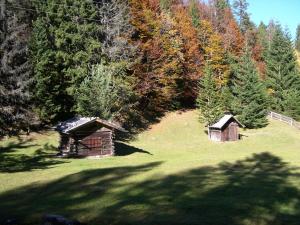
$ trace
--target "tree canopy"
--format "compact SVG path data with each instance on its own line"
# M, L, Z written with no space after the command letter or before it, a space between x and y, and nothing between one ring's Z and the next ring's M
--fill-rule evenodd
M238 115L249 128L260 127L266 125L265 116L268 108L298 119L300 115L299 106L300 77L294 49L299 49L299 25L295 45L288 34L275 21L257 26L252 22L248 9L249 3L245 0L236 0L232 2L225 0L199 1L195 0L72 0L46 0L40 1L0 0L0 56L1 60L0 101L0 119L2 135L27 129L32 123L49 124L77 115L100 116L104 118L112 118L132 127L145 126L170 110L200 107L199 108L208 125L226 110ZM206 98L213 98L213 104L209 105Z

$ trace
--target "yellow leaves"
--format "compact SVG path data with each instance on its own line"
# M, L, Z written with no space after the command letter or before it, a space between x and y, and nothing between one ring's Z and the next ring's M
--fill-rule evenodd
M198 37L200 41L204 56L205 60L208 61L212 69L217 83L219 87L224 85L227 82L229 74L229 66L226 64L225 59L226 52L225 52L221 36L217 33L213 31L212 26L210 22L205 20L202 20L198 31Z

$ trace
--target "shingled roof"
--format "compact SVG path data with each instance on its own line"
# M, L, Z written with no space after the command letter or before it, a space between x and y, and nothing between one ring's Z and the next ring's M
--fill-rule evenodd
M222 129L229 120L233 118L240 127L244 127L244 125L239 122L233 115L229 114L228 115L224 115L218 122L210 126L210 128Z
M56 130L62 133L66 133L66 134L90 123L96 122L105 126L110 127L108 128L119 130L117 131L127 132L125 129L119 126L114 123L104 120L101 119L97 117L75 117L60 123L56 126Z

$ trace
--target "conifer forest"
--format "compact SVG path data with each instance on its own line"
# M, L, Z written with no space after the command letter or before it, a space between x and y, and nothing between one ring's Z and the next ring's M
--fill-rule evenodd
M208 0L24 0L0 0L0 135L12 135L53 124L76 115L87 116L97 116L104 119L117 121L128 129L134 129L142 127L169 111L183 109L198 108L201 113L200 118L209 126L227 111L235 115L248 128L259 128L267 125L266 116L270 110L292 117L296 120L300 120L300 73L295 51L300 50L300 26L297 31L296 41L292 40L290 33L277 21L271 21L267 24L262 23L258 25L251 21L248 9L249 3L245 0Z

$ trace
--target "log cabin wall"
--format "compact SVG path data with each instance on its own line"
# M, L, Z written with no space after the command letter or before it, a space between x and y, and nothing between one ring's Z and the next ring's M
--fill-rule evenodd
M210 129L209 132L209 136L211 140L216 141L221 141L221 139L222 135L221 130Z
M229 121L225 126L223 130L222 129L221 141L237 141L239 139L238 132L238 124L233 121Z
M114 153L114 149L112 135L112 131L110 130L99 130L90 134L84 133L76 133L76 138L78 141L78 145L77 143L78 149L78 155L85 156L92 156L109 155L113 155Z
M98 124L90 124L68 134L61 134L61 141L60 146L62 153L67 154L76 154L80 156L95 156L114 155L114 143L113 145L114 132L113 130L105 127Z

